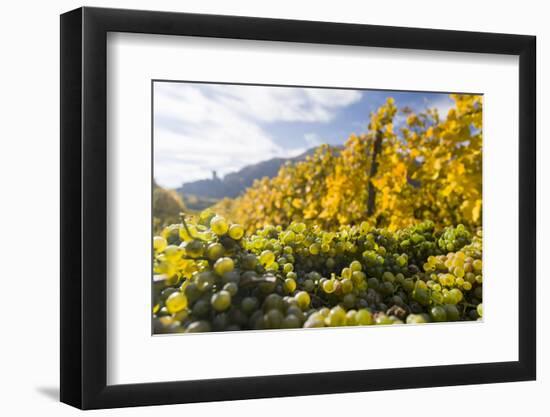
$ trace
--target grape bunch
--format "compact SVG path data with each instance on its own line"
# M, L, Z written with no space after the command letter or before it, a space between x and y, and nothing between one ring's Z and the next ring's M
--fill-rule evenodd
M155 333L189 333L198 332L380 325L477 320L482 316L482 231L469 232L463 225L437 230L432 222L427 221L408 228L395 231L373 227L367 222L339 227L337 231L325 231L316 225L294 222L287 227L268 225L247 236L243 227L207 210L194 217L182 217L181 223L168 226L153 241L153 320Z

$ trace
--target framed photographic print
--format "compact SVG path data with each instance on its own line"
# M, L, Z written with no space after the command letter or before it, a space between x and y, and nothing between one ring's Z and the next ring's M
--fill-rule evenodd
M61 15L61 401L85 409L531 380L536 377L535 256L535 37L527 36L244 17L90 8L81 8Z

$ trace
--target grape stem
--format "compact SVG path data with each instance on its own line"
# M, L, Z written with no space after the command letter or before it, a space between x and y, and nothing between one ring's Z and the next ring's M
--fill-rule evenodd
M191 232L185 220L185 216L184 214L180 214L181 218L182 224L186 231L189 236L193 239L196 239L207 242L206 241L208 240L198 236L194 236Z

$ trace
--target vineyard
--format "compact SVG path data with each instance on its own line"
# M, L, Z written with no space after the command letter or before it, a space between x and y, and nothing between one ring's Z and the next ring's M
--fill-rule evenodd
M378 325L477 320L483 315L482 298L482 96L452 95L455 105L443 119L433 108L417 114L406 108L399 111L391 98L372 115L366 133L349 137L342 149L322 144L303 161L285 164L274 177L259 179L240 196L222 200L200 213L189 212L175 195L158 191L153 202L156 220L153 253L154 333L164 333Z

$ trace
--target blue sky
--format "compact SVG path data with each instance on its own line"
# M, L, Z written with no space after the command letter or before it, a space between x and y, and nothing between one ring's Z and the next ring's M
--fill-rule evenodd
M454 102L447 93L434 93L370 90L353 90L283 87L165 82L154 82L154 177L160 185L171 188L179 187L182 183L211 177L213 169L221 176L250 164L275 157L292 157L322 143L342 145L352 132L358 134L366 131L370 113L384 103L387 97L394 97L398 108L411 107L415 112L436 107L443 118ZM404 116L398 116L396 123L402 122Z

